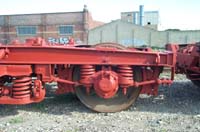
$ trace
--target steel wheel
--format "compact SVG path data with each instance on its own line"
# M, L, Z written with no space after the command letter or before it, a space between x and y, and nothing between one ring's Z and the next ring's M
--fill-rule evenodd
M113 48L117 49L124 50L128 49L124 46L116 43L100 43L92 46L96 48L101 47Z
M194 84L200 88L200 80L191 80L193 84ZM197 74L197 73L190 71L187 72L188 76L191 76L190 74ZM199 78L199 76L197 76L195 78ZM194 77L193 77L194 78Z
M107 99L102 98L97 95L94 90L95 89L91 89L90 94L87 94L85 88L82 86L80 86L75 88L76 94L82 103L89 108L95 111L100 112L116 112L129 108L135 101L140 93L141 89L142 88L128 88L127 93L128 94L124 95L123 96L122 89L120 88L114 97ZM102 44L98 44L93 47L104 47L115 48L119 49L124 50L127 48L123 46L118 44L110 43L104 43ZM137 67L134 67L134 80L139 81L143 80L142 79L142 73L141 68ZM76 67L74 71L74 75L73 79L75 80L79 80L80 78L80 76L79 67Z
M193 83L194 84L200 88L200 81L198 80L191 80Z
M119 89L117 93L113 98L107 99L102 98L97 95L93 89L91 90L90 94L87 94L85 88L82 86L80 86L75 88L76 94L82 103L89 108L95 111L100 112L117 112L128 108L134 103L138 96L141 90L141 88L128 88L127 94L125 95L124 96L121 89ZM135 69L134 76L135 80L140 81L142 76L141 73L142 73L140 68L133 68ZM76 75L72 78L75 80L79 80L79 68L76 68L74 72L74 75Z

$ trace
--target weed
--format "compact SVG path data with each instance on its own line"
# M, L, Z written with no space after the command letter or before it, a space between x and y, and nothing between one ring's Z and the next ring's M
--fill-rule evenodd
M9 123L12 124L23 123L24 121L22 117L18 116L19 117L15 117L9 120Z
M31 104L31 108L32 108L37 111L43 111L44 113L45 109L45 106L46 108L45 102L41 102L39 103Z

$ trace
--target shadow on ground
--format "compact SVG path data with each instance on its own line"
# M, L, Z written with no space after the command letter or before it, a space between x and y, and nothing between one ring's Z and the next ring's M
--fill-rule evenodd
M187 114L191 115L200 113L200 90L189 81L175 81L171 87L160 86L159 94L157 97L141 96L133 106L129 109L126 111L136 111L162 113L178 113ZM73 112L92 113L94 112L92 111L87 108L79 101L75 95L71 94L61 95L57 96L51 93L53 92L51 90L43 102L39 103L32 104L26 105L0 105L0 117L12 115L17 115L20 110L34 112L46 113L55 115L70 114Z
M200 114L200 88L199 88L196 86L190 81L175 81L170 87L162 86L160 86L159 91L159 95L156 97L151 97L145 96L141 98L138 98L137 103L136 101L135 108L133 105L131 109L134 107L134 110L141 111L155 112L166 113L179 113L192 115L195 114Z

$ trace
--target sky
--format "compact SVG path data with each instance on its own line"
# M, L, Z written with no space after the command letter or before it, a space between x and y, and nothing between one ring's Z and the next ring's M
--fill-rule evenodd
M93 19L104 22L110 22L113 20L120 19L120 13L128 11L139 11L139 5L144 5L144 11L159 11L159 15L160 17L159 22L160 22L159 26L159 30L171 29L192 30L200 29L200 0L0 0L0 15L15 14L43 13L56 12L67 12L82 11L84 5L87 5L88 9L92 14Z

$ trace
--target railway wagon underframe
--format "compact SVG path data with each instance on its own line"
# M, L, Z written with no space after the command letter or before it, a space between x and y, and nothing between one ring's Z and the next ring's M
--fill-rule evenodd
M155 52L148 48L137 49L137 48L128 49L117 44L109 43L105 43L90 47L88 46L72 46L54 45L46 43L42 38L36 38L32 39L28 39L25 43L20 43L16 41L8 45L0 45L0 104L25 104L42 101L45 97L45 83L57 82L58 86L56 93L58 94L62 94L71 92L76 94L82 103L92 110L100 112L114 112L126 109L134 103L140 93L144 93L148 94L157 95L158 91L158 85L161 84L170 85L174 77L174 74L176 58L175 54L171 52ZM159 76L165 66L171 69L171 78L159 78Z
M170 44L166 45L168 50L172 50L175 54L176 52L176 67L175 72L178 74L185 74L187 78L191 80L196 86L200 87L200 42L195 42L197 43L185 44Z

